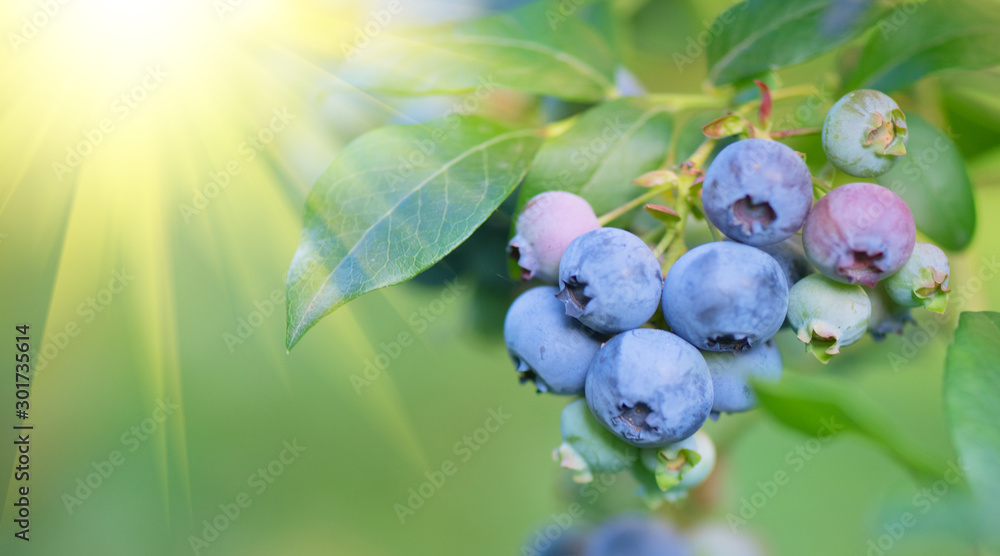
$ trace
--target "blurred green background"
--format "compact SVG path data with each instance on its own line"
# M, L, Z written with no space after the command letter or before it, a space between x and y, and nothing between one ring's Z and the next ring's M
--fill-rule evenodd
M354 2L228 2L232 14L209 3L180 2L155 6L106 1L64 6L23 48L2 51L0 109L0 307L8 336L0 353L12 360L14 324L30 323L35 371L31 391L31 542L14 539L13 371L0 385L0 420L7 432L0 468L12 470L3 492L0 553L24 555L192 554L192 535L206 541L200 555L327 554L521 555L536 529L558 523L573 501L583 506L576 527L640 506L630 479L619 476L604 494L579 489L551 459L564 399L539 395L517 384L498 329L515 289L504 277L505 216L497 215L476 237L476 243L415 282L366 295L321 321L288 355L284 348L284 282L311 182L349 139L376 125L419 121L446 110L448 99L413 101L370 97L337 81L335 62L377 6ZM845 432L813 453L808 439L755 412L708 425L722 455L714 479L685 504L665 512L685 529L695 527L693 516L726 526L730 514L746 518L740 529L776 555L864 555L902 511L918 511L918 523L890 551L899 556L965 555L963 517L946 499L921 514L913 499L924 489L876 447ZM924 342L918 327L879 343L867 338L824 368L805 354L786 329L780 335L788 372L831 376L874 403L938 461L952 457L942 412L941 383L944 355L958 312L952 309L938 330L895 370L889 357ZM988 214L1000 201L1000 96L941 94L943 80L974 84L993 73L937 75L900 95L901 104L932 106L923 116L960 134L955 140L970 163L980 220L971 248L953 257L951 284L966 311L1000 307L1000 282L973 278L1000 250L1000 222ZM727 1L614 2L615 18L598 2L593 16L650 90L700 91L704 61L680 69L664 63L729 3ZM503 6L431 1L407 3L398 25L466 17ZM106 117L115 123L78 167L62 174L52 166ZM483 110L509 118L540 118L538 100L503 94ZM402 521L398 509L448 461L458 469ZM786 83L806 82L840 63L832 54L780 73ZM18 0L2 7L3 28L18 29L40 4ZM142 84L148 65L166 67L163 84ZM292 115L280 131L263 133L283 108ZM494 412L510 416L492 432L483 429ZM221 172L231 173L224 188L205 188ZM239 500L245 502L236 519L220 518ZM769 484L781 470L791 479L773 491ZM226 526L206 538L205 521ZM360 382L369 363L383 370ZM740 515L763 492L767 501ZM789 456L806 448L808 461ZM414 342L398 346L401 332Z

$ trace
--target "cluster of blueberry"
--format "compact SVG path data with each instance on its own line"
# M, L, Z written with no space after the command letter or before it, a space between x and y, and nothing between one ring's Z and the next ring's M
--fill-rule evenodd
M596 473L634 472L649 501L672 500L706 479L714 464L714 446L700 429L709 417L752 409L756 402L751 382L779 380L783 359L771 339L786 322L823 363L872 328L877 335L901 323L913 306L943 311L947 302L948 259L937 246L917 242L913 216L904 201L889 189L869 183L850 183L831 190L814 203L814 195L827 191L794 150L768 138L747 138L721 149L704 174L695 214L701 214L729 239L702 244L682 254L663 276L660 259L642 239L626 230L602 226L587 201L569 192L551 191L532 198L520 214L509 250L523 270L523 277L559 284L532 288L513 301L504 324L505 343L523 382L532 381L539 392L585 396L566 405L561 417L562 444L555 458L585 483ZM833 166L853 176L871 177L887 171L905 150L905 118L893 100L880 92L863 90L849 93L832 107L823 126L823 146Z

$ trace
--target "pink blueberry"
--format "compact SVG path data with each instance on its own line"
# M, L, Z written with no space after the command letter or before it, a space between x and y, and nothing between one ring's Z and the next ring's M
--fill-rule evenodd
M516 234L508 244L508 252L518 263L522 270L522 279L536 278L552 284L558 279L559 262L568 245L578 236L600 227L597 217L588 202L580 196L565 191L550 191L534 196L525 206L516 223Z
M890 189L869 183L851 183L836 188L817 202L810 212L803 229L803 243L807 258L824 275L839 282L873 287L878 281L895 273L908 261L915 246L916 232L913 216L905 202Z

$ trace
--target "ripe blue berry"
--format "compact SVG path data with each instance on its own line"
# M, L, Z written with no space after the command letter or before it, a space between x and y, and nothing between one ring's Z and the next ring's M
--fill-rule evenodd
M705 175L702 195L706 216L725 235L737 241L757 246L777 243L793 235L802 225L812 203L812 183L809 169L796 152L784 144L764 139L747 139L732 144L723 149L709 167Z
M837 187L817 202L806 221L803 231L803 243L807 257L818 270L828 277L841 282L872 287L880 280L898 271L912 255L916 237L916 230L912 214L903 200L889 189L870 183L852 183Z
M781 267L771 256L756 248L734 242L713 242L695 248L680 257L667 274L662 297L663 316L674 332L700 349L712 351L744 351L768 341L779 330L785 318L788 299L788 287Z
M602 228L584 234L573 241L566 250L559 264L559 284L561 288L557 297L565 303L565 312L592 329L603 333L612 334L639 327L652 317L658 305L663 282L659 263L652 251L641 239L627 231L614 228Z
M886 279L884 283L886 292L893 301L902 306L911 308L923 306L932 311L943 313L947 306L948 296L949 262L946 254L938 247L929 243L916 243L912 255L899 271Z
M898 157L906 152L907 129L905 116L896 103L888 96L876 90L856 90L842 97L829 111L824 122L822 133L822 144L829 160L835 167L850 175L860 177L875 177L888 171L895 163Z
M779 264L784 272L787 284L790 288L801 279L815 271L805 255L801 236L795 235L781 242L757 247L772 256Z
M582 394L588 365L601 346L601 338L575 320L565 315L563 304L555 298L556 288L549 286L541 286L529 290L519 296L509 308L504 324L504 336L507 348L523 383L532 380L538 391L559 394Z
M717 352L703 352L712 378L714 395L713 412L742 412L754 408L757 402L752 383L756 381L777 382L780 378L783 366L780 351L773 340L742 353Z
M622 441L601 424L593 415L584 399L576 399L568 404L561 413L560 428L563 443L552 455L561 466L574 471L574 482L587 483L593 481L593 473L617 473L626 469L634 463L638 457L638 449Z
M583 198L571 193L560 191L550 191L534 196L525 206L516 223L516 234L508 243L508 252L512 258L516 259L522 270L522 279L537 278L546 282L553 283L557 280L559 261L570 242L583 233L601 227L591 207Z
M841 347L852 344L864 335L871 315L871 302L861 286L843 284L817 274L802 279L789 292L788 318L800 341L804 342L816 357L826 364L832 356L838 354Z
M619 334L607 342L593 359L588 370L585 389L587 402L595 417L618 437L635 446L644 447L659 447L688 438L701 427L710 412L712 403L712 387L707 365L699 351L675 335L661 330L649 329L636 329Z
M694 556L690 546L670 527L666 523L647 517L635 515L626 515L614 518L600 525L593 531L582 552L582 556Z

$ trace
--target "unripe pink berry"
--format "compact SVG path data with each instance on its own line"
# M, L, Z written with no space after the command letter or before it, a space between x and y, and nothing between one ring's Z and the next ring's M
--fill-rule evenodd
M558 279L559 262L568 245L578 236L600 227L597 217L588 202L580 196L565 191L550 191L534 196L525 206L516 223L516 234L508 244L508 254L517 260L522 272L522 279L538 278L546 282L553 283Z
M904 201L890 189L869 183L851 183L836 188L817 202L810 212L803 229L803 243L807 257L819 271L831 279L850 284L861 284L872 287L880 280L898 271L910 258L916 239L916 230L912 213Z

